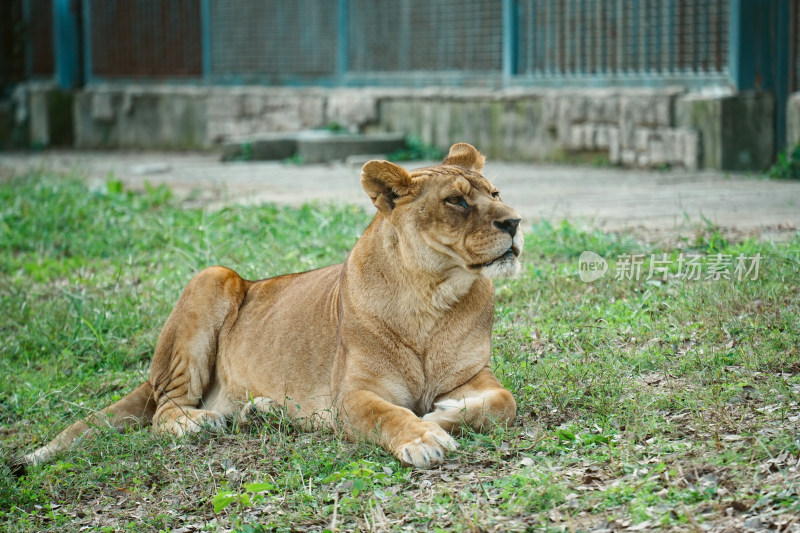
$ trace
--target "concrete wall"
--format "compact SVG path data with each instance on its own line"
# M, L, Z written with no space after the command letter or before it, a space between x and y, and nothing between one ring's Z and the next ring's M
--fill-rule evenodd
M791 147L800 144L800 91L791 95L787 107L787 146Z
M5 117L0 124L0 147L28 146L37 147L57 146L62 147L73 146L75 142L74 111L74 92L59 89L51 82L34 82L16 86L11 99L3 103Z
M676 125L674 115L675 102L684 93L680 89L660 90L503 91L498 93L441 92L425 95L397 96L383 99L379 105L380 126L386 129L419 135L423 141L443 147L461 139L473 143L494 158L516 160L550 160L563 158L565 154L585 153L605 157L613 164L644 167L679 166L693 169L698 167L699 139L696 130Z
M762 170L772 159L774 100L766 94L710 95L687 94L683 88L550 90L512 89L497 91L446 88L410 89L355 88L349 89L245 87L137 86L110 85L89 87L74 94L74 145L80 148L189 149L213 149L225 141L262 133L324 128L333 124L351 131L392 131L418 137L445 150L454 142L472 142L491 158L510 160L562 160L574 155L601 159L624 166L741 169ZM31 124L44 111L31 104Z
M775 144L774 135L774 124L775 102L772 93L762 93L746 92L735 95L712 97L705 97L701 95L688 95L680 99L677 104L677 124L682 127L691 128L698 132L701 142L701 167L731 170L765 170L773 161Z
M75 132L75 145L80 148L186 149L209 148L207 116L209 105L208 91L200 88L190 87L129 87L122 88L100 88L78 91L75 98L74 112Z

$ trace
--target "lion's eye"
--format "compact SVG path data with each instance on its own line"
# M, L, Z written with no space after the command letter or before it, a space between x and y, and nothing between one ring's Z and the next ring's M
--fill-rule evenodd
M463 208L468 209L469 205L463 196L455 196L447 197L446 201L447 203L455 206L459 206Z
M501 196L500 195L499 191L493 191L491 194L492 197L497 199Z

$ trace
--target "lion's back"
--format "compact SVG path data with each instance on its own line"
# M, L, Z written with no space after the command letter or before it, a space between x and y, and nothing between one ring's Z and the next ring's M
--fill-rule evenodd
M267 396L279 403L290 405L300 404L303 411L311 412L328 408L330 404L330 377L337 344L338 285L342 264L307 272L287 275L255 282L249 288L234 325L227 334L220 336L218 350L218 370L230 397L248 397Z

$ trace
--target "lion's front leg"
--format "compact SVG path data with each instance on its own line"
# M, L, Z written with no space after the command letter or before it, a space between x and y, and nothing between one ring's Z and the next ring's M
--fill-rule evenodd
M468 426L480 432L486 432L496 425L510 426L516 417L516 403L509 390L505 390L487 366L466 383L449 392L437 397L434 403L434 410L421 417L425 421L434 422L450 433L456 433L464 426Z
M366 390L356 390L346 394L342 402L340 416L346 418L339 421L342 429L352 437L364 436L370 440L376 442L403 462L418 467L425 467L443 460L446 453L457 448L458 443L436 423L422 420L407 408L395 405L384 399L374 392Z

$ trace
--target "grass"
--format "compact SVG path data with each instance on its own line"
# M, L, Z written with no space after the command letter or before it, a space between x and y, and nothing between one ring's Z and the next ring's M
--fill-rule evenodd
M584 531L596 528L675 531L741 529L746 522L784 528L799 512L800 418L800 237L784 244L726 241L713 231L685 239L677 249L651 250L629 236L583 231L568 223L554 225L544 222L528 228L523 274L516 280L498 283L493 360L496 372L518 400L518 422L510 429L458 437L462 447L444 465L428 470L410 470L373 445L344 442L324 433L303 433L277 414L258 425L180 439L154 436L149 432L103 433L16 481L5 468L0 473L0 529L7 531L159 531L183 527L196 531L382 530ZM369 216L357 208L316 205L295 209L271 206L227 208L215 211L180 208L164 187L133 194L111 181L105 189L89 190L78 180L29 174L0 185L0 372L1 460L41 445L72 420L104 406L133 389L145 376L158 331L189 277L204 266L225 263L251 279L340 262L368 223ZM760 257L758 279L686 280L675 276L680 254L698 256L705 273L722 256ZM607 276L588 284L578 278L578 256L588 249L609 260ZM625 255L645 255L640 279L614 279ZM649 261L667 254L671 271L665 280L647 277Z

